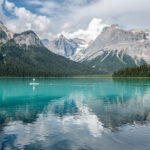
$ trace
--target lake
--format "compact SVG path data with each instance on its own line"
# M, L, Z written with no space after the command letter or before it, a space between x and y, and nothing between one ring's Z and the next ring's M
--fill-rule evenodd
M32 78L22 79L10 79L1 78L0 81L0 149L3 150L78 150L150 150L150 79L114 79L108 78L92 79L89 78L83 79L59 78L35 79L40 84L36 86L32 86L28 83L32 82Z

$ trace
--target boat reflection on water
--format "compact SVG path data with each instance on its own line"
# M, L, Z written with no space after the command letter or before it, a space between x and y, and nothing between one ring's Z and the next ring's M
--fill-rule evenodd
M53 80L44 79L38 82L40 83L33 96L29 91L31 90L27 85L26 87L27 80L21 81L17 79L18 86L24 87L20 92L20 96L16 96L14 93L8 94L4 86L8 81L2 84L1 89L2 87L0 106L0 149L47 149L58 150L65 149L74 150L82 149L87 150L91 149L95 150L104 149L118 150L123 149L147 150L150 146L150 103L150 81L130 80L130 82L123 80L93 80ZM14 87L11 83L14 81L10 81L10 87ZM24 92L28 93L24 97Z

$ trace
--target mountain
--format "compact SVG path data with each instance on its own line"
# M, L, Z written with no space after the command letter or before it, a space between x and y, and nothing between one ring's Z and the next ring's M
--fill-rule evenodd
M44 45L46 46L49 42L49 40L47 39L43 39L41 40L43 44Z
M122 68L139 66L145 64L150 64L150 31L148 30L132 30L126 31L122 29L116 24L109 27L105 27L101 33L91 45L85 50L84 57L82 57L79 61L85 64L87 64L94 68L96 68L100 70L102 69L111 73Z
M8 41L3 42L3 43L0 47L0 67L1 73L0 71L0 76L68 76L77 75L96 74L100 74L100 72L85 65L83 65L79 63L74 62L63 57L55 54L51 52L45 47L44 46L38 36L32 31L28 31L18 34L14 34L12 38L9 39L6 35Z
M84 64L88 65L93 68L95 68L99 70L104 70L107 72L111 73L118 70L122 68L139 66L145 64L150 64L150 31L148 30L129 30L127 31L122 29L116 24L115 24L111 26L104 27L102 31L97 38L89 43L86 42L86 39L84 40L76 38L72 39L69 39L62 35L52 41L44 43L48 49L57 54L65 57L74 61L83 63Z
M75 41L71 39L70 41L70 39L66 39L63 35L60 35L60 36L52 41L49 42L47 46L51 51L57 54L68 57L68 58L74 54L76 49L77 49L78 45Z
M63 31L59 37L49 42L43 40L43 44L50 50L55 53L63 56L77 62L78 61L84 57L85 50L96 38L101 32L104 27L108 26L108 25L103 23L101 19L95 18L93 18L86 29L80 29L74 32L70 33Z
M2 71L0 75L6 75L8 71L8 76L12 72L18 72L15 70L19 70L21 75L23 74L31 76L34 71L34 75L49 76L64 76L94 74L111 73L120 69L128 67L135 67L143 65L150 65L150 30L124 30L120 28L117 24L104 28L97 38L89 43L82 39L77 38L71 39L66 38L63 34L51 41L45 39L41 41L37 35L33 31L29 30L19 34L13 33L6 28L2 22L0 22L0 66Z
M32 45L33 46L43 46L43 45L40 39L39 38L33 31L29 30L30 31L26 31L22 33L18 34L14 34L14 39L15 43L19 45L20 46L24 46L22 45L28 46Z
M77 61L79 60L77 59L80 59L84 52L84 49L88 46L86 42L83 40L76 38L72 39L68 39L63 35L62 34L57 38L55 38L55 39L51 41L43 40L43 44L51 51L56 54L60 55L72 60Z
M7 42L9 39L13 38L13 32L9 31L0 20L0 45Z

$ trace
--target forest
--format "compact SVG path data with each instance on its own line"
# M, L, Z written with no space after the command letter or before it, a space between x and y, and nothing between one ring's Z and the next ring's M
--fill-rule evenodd
M121 69L118 71L114 72L112 76L115 77L150 77L150 66L146 65L143 65L138 67L128 68Z
M0 76L15 77L67 77L79 75L95 75L102 74L103 72L93 68L89 67L89 66L74 62L63 57L55 54L51 52L43 46L39 47L35 46L20 46L16 44L12 39L8 42L0 47Z

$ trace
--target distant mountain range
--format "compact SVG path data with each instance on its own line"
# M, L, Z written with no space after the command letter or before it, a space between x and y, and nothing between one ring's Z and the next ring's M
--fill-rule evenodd
M56 38L49 41L48 39L40 40L38 36L32 31L26 31L20 34L16 34L10 31L6 28L2 22L0 22L0 65L2 72L0 75L9 75L8 71L9 72L14 72L17 70L21 70L20 77L23 73L25 77L26 75L32 76L33 74L38 76L40 75L42 76L46 74L46 76L63 76L95 74L105 74L107 73L112 74L113 72L123 68L140 66L145 64L148 65L150 64L150 30L129 30L127 31L122 29L116 24L108 27L104 27L103 31L101 32L95 40L90 42L85 39L76 38L70 39L61 34L61 35ZM13 70L10 69L13 68Z
M139 66L145 64L150 64L150 31L148 30L132 30L126 31L122 29L116 24L113 25L109 27L105 27L98 37L95 40L88 43L85 42L86 40L81 43L79 38L77 42L73 39L68 39L66 38L62 35L58 38L52 41L47 45L46 45L48 49L52 50L55 53L66 57L72 60L86 64L90 66L99 70L102 70L111 73L118 70L122 68L129 67ZM50 43L53 43L54 47L53 49Z
M86 50L86 52L83 59L81 59L81 62L83 62L95 68L99 68L104 69L110 72L116 71L121 68L139 66L145 64L150 64L150 56L150 31L148 30L133 30L127 31L120 29L118 25L111 25L113 26L104 28L102 32L96 39Z
M8 30L3 24L4 23L0 22L0 72L0 76L65 76L93 74L98 74L103 73L95 69L91 69L91 67L70 60L66 58L53 53L53 52L49 51L43 44L37 35L32 31L28 31L18 34L13 33Z
M83 55L84 54L84 50L88 47L88 43L85 42L87 41L80 39L76 38L72 39L69 39L65 37L65 36L61 34L60 36L51 41L47 40L49 39L42 40L43 44L51 51L52 51L52 52L65 57L74 61L79 61Z

